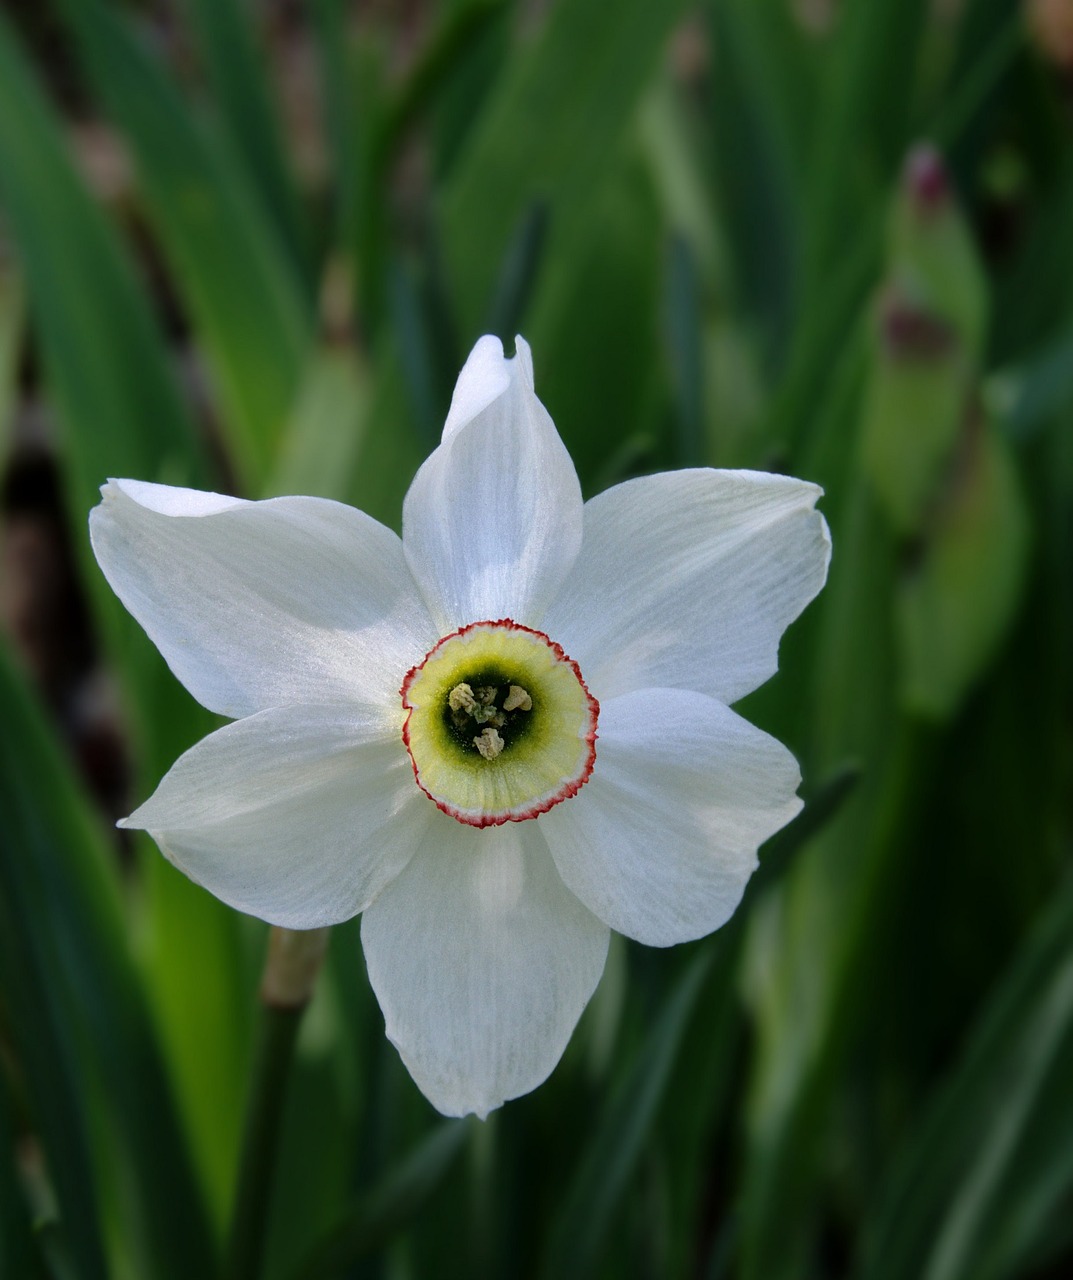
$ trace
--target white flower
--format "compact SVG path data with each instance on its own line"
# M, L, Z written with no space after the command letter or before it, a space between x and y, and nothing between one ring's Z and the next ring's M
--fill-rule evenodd
M195 699L234 720L181 756L150 799L120 825L147 830L177 867L233 907L296 930L338 923L363 911L362 944L389 1035L422 1092L445 1114L482 1114L535 1087L552 1071L604 967L610 929L661 947L706 935L729 919L757 862L757 846L798 812L799 769L788 750L727 708L776 672L779 635L824 584L831 546L815 486L782 476L706 469L659 474L615 486L584 505L572 462L534 390L530 350L519 338L513 360L489 336L478 341L459 378L440 444L419 471L405 499L402 538L358 510L312 497L251 501L127 480L109 481L90 520L92 545L107 579Z

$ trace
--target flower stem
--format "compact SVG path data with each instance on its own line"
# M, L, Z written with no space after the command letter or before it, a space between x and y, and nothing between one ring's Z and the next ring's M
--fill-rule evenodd
M308 1004L326 949L328 930L322 929L299 932L280 928L272 928L260 994L261 1016L225 1268L226 1280L260 1280L287 1084L302 1015Z

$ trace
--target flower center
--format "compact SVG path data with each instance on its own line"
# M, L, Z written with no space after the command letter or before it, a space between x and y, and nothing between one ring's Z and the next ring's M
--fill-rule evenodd
M545 634L506 620L476 622L443 638L407 675L400 692L406 712L403 735L418 785L442 810L463 823L480 827L533 818L576 793L592 773L599 705L589 693L577 665Z

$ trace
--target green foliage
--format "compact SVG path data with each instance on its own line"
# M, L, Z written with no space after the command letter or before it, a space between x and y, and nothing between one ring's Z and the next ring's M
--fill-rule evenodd
M1059 56L1003 1L707 0L703 3L447 0L433 6L267 5L201 0L161 8L109 0L51 0L0 16L0 551L0 1274L21 1279L209 1280L222 1268L253 1061L263 928L224 909L145 844L119 845L79 774L80 726L101 687L129 757L122 804L134 806L181 751L211 727L110 594L88 552L84 518L108 475L262 495L304 491L352 502L397 528L403 493L439 431L459 364L480 331L531 340L539 389L575 458L586 494L653 468L706 465L780 469L823 483L835 551L828 588L783 641L780 675L749 699L748 716L790 743L802 764L806 810L769 844L742 910L719 936L667 954L616 944L602 986L550 1081L484 1123L437 1120L400 1066L364 977L356 925L340 926L298 1042L280 1127L263 1273L271 1279L566 1276L1042 1280L1072 1267L1073 813L1073 140ZM83 635L63 638L31 608L53 580L38 564L26 458L58 478ZM101 184L82 129L88 119L121 157L118 184ZM46 658L66 638L82 666L50 682Z

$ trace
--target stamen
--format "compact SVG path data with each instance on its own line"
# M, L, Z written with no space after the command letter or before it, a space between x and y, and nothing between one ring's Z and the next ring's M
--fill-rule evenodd
M472 715L477 704L471 686L467 683L460 683L451 690L448 697L448 705L453 712L464 712Z
M473 742L479 753L487 760L493 760L503 751L505 744L495 728L491 727L486 727L479 736L474 737Z
M494 704L494 700L496 692L495 688L489 687L481 687L474 691L477 704L470 713L472 717L477 723L482 724L489 721L496 722L496 718L499 714Z
M503 703L503 709L508 712L516 710L527 711L531 710L533 705L531 696L520 686L512 684L509 689L508 695Z

